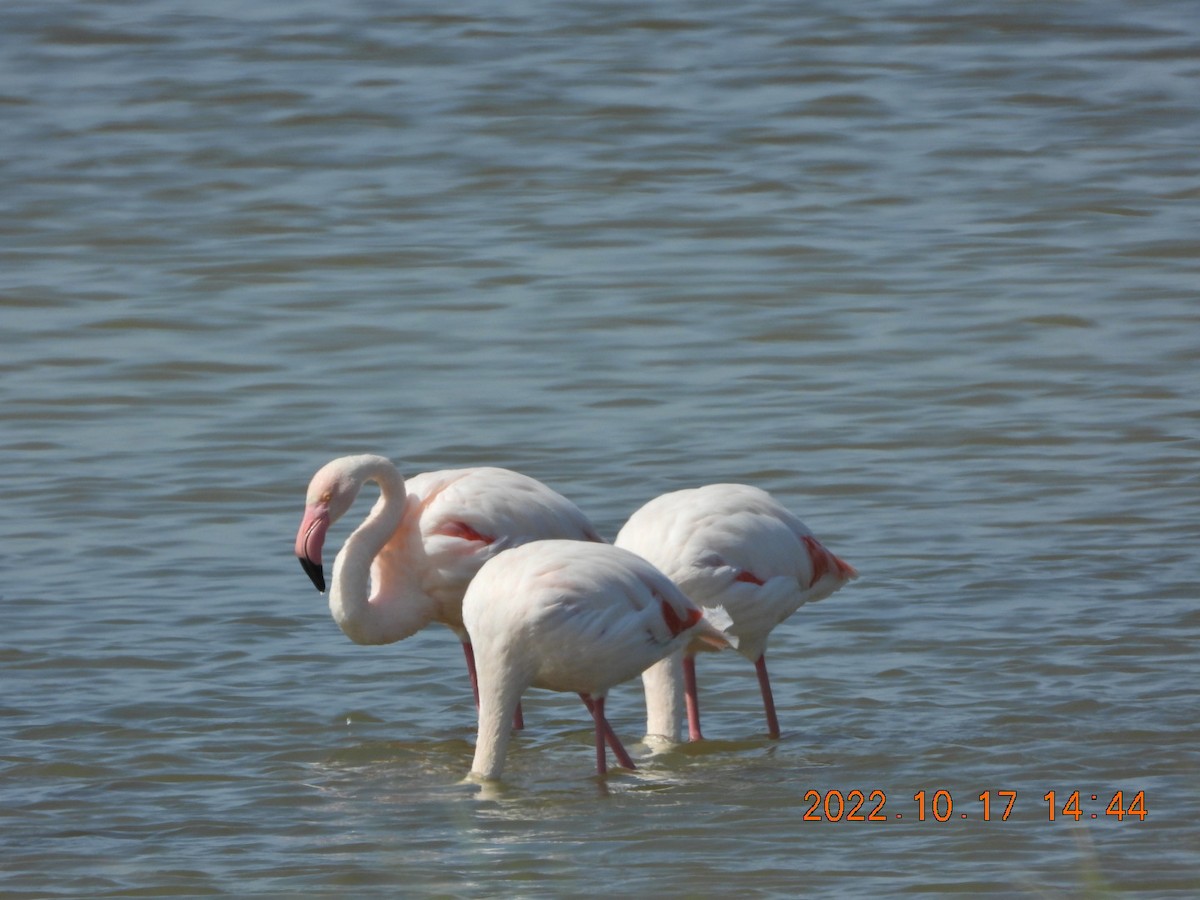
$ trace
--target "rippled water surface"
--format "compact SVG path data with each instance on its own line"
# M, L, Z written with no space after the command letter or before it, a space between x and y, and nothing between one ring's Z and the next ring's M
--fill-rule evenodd
M645 895L849 896L874 893L1191 896L1200 890L1197 694L1200 363L1200 14L1193 3L749 3L277 4L20 0L0 6L0 484L3 488L0 660L0 891L5 897ZM662 491L719 480L751 481L776 493L863 577L777 629L769 653L785 735L766 739L751 666L734 655L701 661L708 742L657 753L643 743L639 687L617 688L609 706L640 767L595 779L588 724L576 699L534 692L502 786L468 785L475 716L454 635L433 629L391 647L357 647L342 636L290 552L308 478L328 457L383 452L409 471L483 463L519 468L574 498L609 537L638 505ZM832 820L805 795L884 793L883 822ZM1125 810L1143 797L1145 817L1105 814L1116 791Z

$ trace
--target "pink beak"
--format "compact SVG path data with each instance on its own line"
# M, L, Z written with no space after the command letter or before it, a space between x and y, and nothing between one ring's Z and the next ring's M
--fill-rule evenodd
M318 591L324 593L326 589L321 554L326 534L330 524L328 508L325 504L314 504L307 507L296 537L295 552L300 561L302 568L309 577Z

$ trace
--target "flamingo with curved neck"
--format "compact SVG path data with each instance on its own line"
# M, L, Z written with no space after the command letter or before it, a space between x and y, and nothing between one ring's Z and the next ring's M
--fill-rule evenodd
M780 731L764 654L770 632L804 604L824 599L858 576L854 568L827 550L801 521L764 490L741 484L717 484L660 495L634 513L620 531L614 543L641 555L666 573L688 597L706 609L720 606L731 623L724 631L737 639L737 651L755 664L770 737L779 738ZM642 673L647 707L647 734L678 742L685 710L690 740L702 739L694 657L681 651L655 664Z
M334 560L328 600L333 618L346 635L359 644L383 644L402 640L434 622L450 627L462 641L477 704L478 687L470 638L462 622L462 599L468 585L483 564L504 550L538 539L557 538L597 542L602 540L583 513L569 500L534 479L511 470L489 467L433 471L405 480L391 461L375 454L337 458L321 468L309 483L304 515L296 536L295 553L318 591L326 591L322 552L329 528L350 510L364 483L378 484L381 496L361 524L349 536Z
M477 651L481 689L478 735L471 774L478 779L497 779L503 772L510 736L509 723L523 693L529 686L580 694L594 721L597 773L607 772L605 744L610 744L621 766L634 769L634 763L613 732L604 713L607 691L675 651L730 647L730 639L706 620L702 612L664 575L639 556L611 545L555 540L533 542L500 555L484 565L467 590L463 603L463 617Z

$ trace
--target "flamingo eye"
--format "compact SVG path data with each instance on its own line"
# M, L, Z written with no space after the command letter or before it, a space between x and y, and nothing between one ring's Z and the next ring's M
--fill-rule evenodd
M330 503L332 499L333 495L332 491L325 491L320 498L320 502L326 504Z

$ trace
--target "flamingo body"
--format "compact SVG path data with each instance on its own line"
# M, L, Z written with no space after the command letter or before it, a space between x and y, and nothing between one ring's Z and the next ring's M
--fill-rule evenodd
M612 545L556 540L529 543L487 561L468 588L463 603L463 619L475 649L480 685L480 724L472 773L483 778L499 778L505 760L512 714L525 688L534 687L579 693L594 713L597 737L597 768L604 773L603 740L616 740L603 717L603 701L610 687L628 680L678 649L727 646L725 637L703 619L702 612L669 579L642 558Z
M661 495L638 509L622 528L614 543L646 558L670 577L687 596L704 608L722 606L733 623L724 630L737 639L737 649L758 667L770 731L779 736L765 668L765 651L770 632L803 605L827 597L858 575L854 568L829 552L800 520L764 490L743 484L715 484ZM680 729L680 695L682 687L690 705L696 702L694 691L683 686L691 660L667 659L644 674L648 711L648 732L677 741ZM699 739L698 705L695 712L689 708L689 729L692 739Z
M349 510L365 482L376 482L381 495L363 522L350 535L335 559L329 590L330 613L348 637L360 644L383 644L398 641L435 622L453 629L464 643L469 667L472 653L462 618L462 600L468 584L485 562L512 547L543 538L602 541L584 514L570 501L533 478L507 469L488 467L433 471L405 480L388 458L361 454L332 460L316 473L309 484L305 512L296 539L295 552L318 590L326 590L321 552L329 527Z

